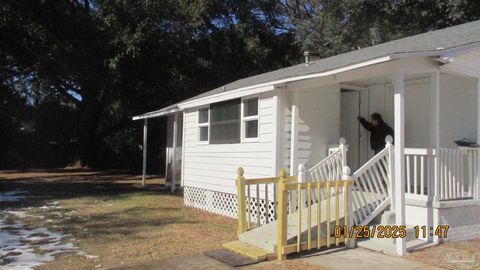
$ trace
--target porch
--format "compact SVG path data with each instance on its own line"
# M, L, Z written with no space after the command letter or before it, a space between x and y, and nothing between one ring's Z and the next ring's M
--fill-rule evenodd
M286 91L278 93L283 103L281 108L282 116L280 155L278 167L288 167L290 175L298 176L297 186L288 191L288 221L298 222L298 234L287 231L283 240L266 240L269 251L284 240L286 250L311 250L313 240L309 231L313 231L326 221L319 220L315 225L301 225L305 216L311 217L330 196L342 196L343 192L328 185L338 180L352 179L351 198L345 202L326 208L333 213L341 212L339 221L337 213L335 225L342 224L404 226L409 236L386 240L395 254L404 255L407 250L407 239L427 243L437 243L447 240L467 239L480 236L473 228L480 228L480 218L479 149L470 147L458 147L454 141L465 139L478 142L479 97L480 87L478 79L458 70L453 71L447 63L440 69L430 62L424 60L415 62L407 61L376 65L350 72L341 73L335 77L335 83L317 80L308 80L283 86ZM242 232L240 239L254 244L259 235L279 233L282 220L277 218L277 196L274 191L270 203L267 191L278 190L278 179L269 182L259 182L251 185L237 186L238 190L247 190L247 224L263 224L274 223L268 227L274 228L278 225L279 230L255 229L250 232ZM375 156L368 147L368 134L357 125L356 115L367 115L379 111L394 130L395 144L392 139L386 141L385 149ZM352 98L342 99L346 90L355 93L354 109L347 107ZM449 237L434 233L437 228L447 228ZM350 223L346 222L347 210L339 210L347 205L352 219ZM325 183L326 191L315 190L316 183ZM329 239L331 231L317 232ZM297 247L289 246L294 237L298 240ZM351 138L337 143L339 136ZM353 174L346 174L344 170L349 171L351 165ZM331 219L324 227L330 229ZM239 208L243 201L239 193ZM325 244L318 241L313 244L321 246ZM410 63L415 67L408 71Z

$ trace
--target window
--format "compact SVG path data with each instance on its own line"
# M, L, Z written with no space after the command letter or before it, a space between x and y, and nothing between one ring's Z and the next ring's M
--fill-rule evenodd
M198 143L223 144L229 144L238 143L241 141L258 141L258 122L259 118L258 113L258 106L259 100L257 97L240 100L242 99L237 99L211 104L209 108L202 108L198 110Z
M244 99L242 105L242 126L243 128L242 133L242 137L244 141L248 141L257 140L258 138L258 98L251 98L247 99Z
M236 99L223 102L212 104L210 107L210 125L211 129L210 138L210 144L219 144L240 143L240 99Z
M198 109L198 141L201 142L207 142L208 144L209 136L209 108Z

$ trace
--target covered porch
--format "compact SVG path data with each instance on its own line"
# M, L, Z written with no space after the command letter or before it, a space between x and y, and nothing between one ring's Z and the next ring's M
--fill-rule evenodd
M174 192L181 183L182 179L182 159L183 131L183 113L176 104L157 111L150 112L140 115L135 116L131 119L135 121L141 121L143 122L142 167L142 174L141 185L145 186L148 178L147 167L148 139L149 121L155 120L161 118L166 121L166 136L165 159L165 169L164 174L166 186L170 187L171 191Z
M341 176L342 162L353 169L366 183L370 183L374 193L385 177L392 179L381 209L375 209L369 214L380 213L389 204L390 210L395 212L395 225L426 226L427 233L419 238L436 243L445 240L432 234L428 229L447 224L451 226L451 240L472 237L471 227L480 225L480 219L476 218L480 212L479 151L476 147L459 146L455 141L470 141L474 145L479 141L480 97L479 71L480 65L480 53L476 51L462 52L458 51L438 58L403 59L369 66L359 69L336 74L329 84L325 78L287 85L291 103L287 105L290 146L288 158L291 175L299 175L298 164L305 164L310 175L309 181L318 181L330 174ZM359 126L356 116L361 115L366 117L375 111L383 115L386 123L393 128L395 140L390 153L376 159L373 151L369 149L368 132ZM329 121L320 132L307 122L322 122L328 116L324 114L311 115L315 110L302 110L302 97L311 96L312 91L318 91L318 100L330 100L318 106L330 106ZM330 128L328 135L316 152L305 155L305 145L316 146L319 142L315 138L319 132L325 134L325 128ZM347 149L344 162L338 157L336 162L332 155L338 147ZM405 239L397 239L396 251L400 256L406 252ZM345 147L337 143L340 137L347 138ZM322 155L326 158L317 163L313 161Z

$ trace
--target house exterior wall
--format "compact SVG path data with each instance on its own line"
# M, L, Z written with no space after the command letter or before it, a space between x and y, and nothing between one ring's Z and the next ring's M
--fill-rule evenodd
M465 138L476 141L477 137L477 86L476 79L452 75L442 74L440 78L440 143L441 147L452 148L456 147L453 141Z
M267 92L259 95L259 118L258 141L229 144L206 144L197 142L198 133L198 113L197 108L190 109L184 112L185 122L185 129L183 152L183 178L184 200L185 205L198 208L210 212L234 218L237 218L237 204L236 173L239 166L244 167L244 178L261 178L276 175L275 150L276 108L274 92ZM260 185L260 205L266 206L264 185ZM273 187L269 188L269 202L273 197ZM260 218L263 224L266 218L263 211ZM252 220L256 220L256 213L252 210ZM252 189L252 197L256 197L256 190ZM252 204L257 203L252 198Z
M198 114L197 109L192 109L185 112L184 172L184 185L189 186L203 188L215 191L236 194L235 180L237 168L241 165L245 170L244 178L254 178L269 177L274 175L273 147L274 125L275 116L273 101L273 92L261 94L259 98L259 137L258 142L245 142L230 144L202 144L197 142L197 134L198 130L197 125Z
M458 140L463 138L467 138L475 141L477 137L477 87L475 79L463 77L455 75L441 74L440 79L440 147L449 148L455 148L454 140ZM405 111L406 115L405 126L405 143L406 147L417 147L422 148L434 146L431 140L430 130L432 129L430 116L431 110L430 85L429 78L407 81L405 85ZM390 84L377 84L368 87L368 114L375 112L382 114L386 123L393 127L393 90ZM373 151L369 150L369 157L373 156Z
M279 161L281 167L290 170L290 159L291 143L290 145L292 115L291 110L292 104L297 103L299 113L298 124L297 164L303 163L307 169L314 165L327 156L329 146L338 144L340 133L340 89L338 85L330 85L328 86L314 87L294 89L290 89L285 92L280 106L281 116L279 144L279 150L280 154Z

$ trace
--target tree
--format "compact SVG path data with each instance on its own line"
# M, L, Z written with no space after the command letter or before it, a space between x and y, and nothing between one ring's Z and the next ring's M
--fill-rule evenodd
M128 152L137 151L137 142L131 139L136 129L131 120L132 115L159 108L236 79L287 65L298 51L291 45L293 36L287 32L278 33L277 9L272 0L239 2L206 0L193 2L185 0L131 1L81 1L69 0L23 1L5 0L0 3L0 28L2 68L9 75L1 81L10 92L15 87L7 82L20 78L27 100L27 106L37 114L48 110L44 107L65 107L53 110L58 113L65 109L65 117L74 123L73 132L60 129L56 131L78 142L76 146L76 157L84 163L93 166L105 165L110 166L115 162L112 158L131 157ZM39 124L48 126L51 120L44 114L34 120ZM38 140L39 136L32 136L32 140ZM64 119L55 123L65 123Z
M304 50L309 50L318 54L322 57L328 56L370 46L391 40L476 20L480 18L480 2L469 0L445 0L429 1L405 0L401 1L393 0L386 1L374 0L279 0L278 5L282 7L287 17L288 24L292 27L296 37L296 43Z

